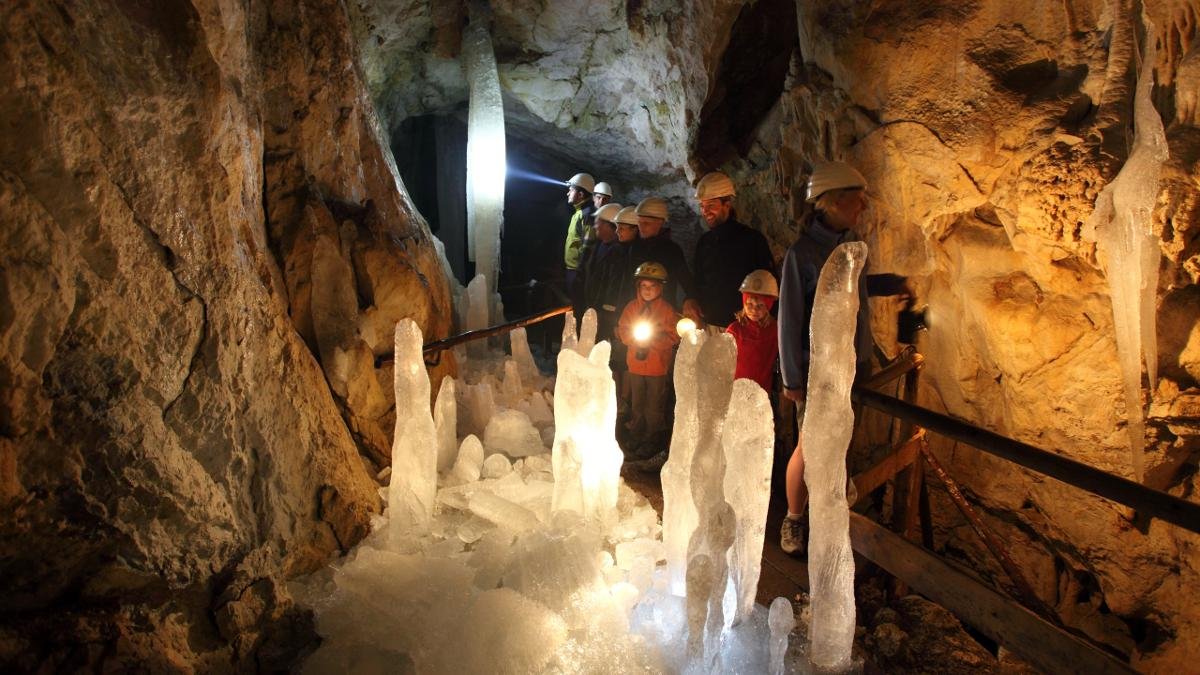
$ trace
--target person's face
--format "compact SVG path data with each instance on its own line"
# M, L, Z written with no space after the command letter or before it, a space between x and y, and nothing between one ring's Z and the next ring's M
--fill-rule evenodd
M642 279L638 279L638 290L639 296L643 302L650 302L660 297L663 289L662 284L654 280Z
M664 223L663 219L638 215L638 228L639 234L642 239L647 239L658 235L662 228Z
M863 189L847 189L839 192L826 211L827 218L831 225L840 230L852 229L857 226L862 213L866 207L866 199Z
M752 321L759 322L765 319L768 314L769 310L767 303L762 296L755 294L746 294L744 298L743 307L746 317Z
M630 224L618 224L617 226L616 233L619 241L623 243L627 243L637 239L639 232L638 226Z
M594 207L598 209L611 201L611 197L607 195L597 193L592 195Z
M617 237L617 232L614 224L609 221L596 218L594 225L594 229L600 241L606 243L612 242Z
M581 189L575 186L569 186L567 192L567 199L568 203L574 205L585 199L585 194Z
M719 197L721 198L708 199L700 201L700 209L703 217L710 228L716 227L722 224L728 220L731 214L732 208L732 200L728 197Z

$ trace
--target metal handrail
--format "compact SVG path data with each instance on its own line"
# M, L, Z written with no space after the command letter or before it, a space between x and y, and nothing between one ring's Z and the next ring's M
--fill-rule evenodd
M862 387L855 387L852 392L852 400L994 455L1136 510L1140 514L1157 518L1196 533L1200 533L1200 505L1106 472L1091 466L972 425L962 421Z
M486 338L537 323L572 310L572 306L568 305L548 310L544 312L490 327L468 331L423 345L423 354L428 355L436 353L470 341Z

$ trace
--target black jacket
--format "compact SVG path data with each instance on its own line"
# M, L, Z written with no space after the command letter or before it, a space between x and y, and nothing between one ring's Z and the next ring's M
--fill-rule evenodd
M739 287L746 276L755 270L764 269L778 276L769 246L763 234L732 219L703 233L697 242L693 261L695 296L707 322L722 327L732 322L736 313L743 307Z
M638 239L633 242L632 261L633 269L645 262L658 262L666 267L668 279L663 296L677 311L681 308L683 298L694 297L695 291L691 274L680 246L671 239L669 229L665 228L656 236L648 239ZM679 297L680 289L683 295Z

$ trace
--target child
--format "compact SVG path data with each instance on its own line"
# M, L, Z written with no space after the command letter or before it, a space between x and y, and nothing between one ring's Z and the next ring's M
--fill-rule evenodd
M630 414L627 449L630 456L648 460L639 468L651 470L665 463L670 434L667 409L671 384L668 375L673 358L675 345L680 341L675 328L679 316L662 295L668 277L664 266L656 262L647 262L638 266L634 274L638 295L625 306L618 323L617 336L628 347L626 358Z
M778 284L769 271L759 269L747 275L740 287L743 299L743 309L735 315L735 319L725 330L735 338L737 346L737 360L734 378L746 378L754 380L770 394L773 390L772 383L774 366L778 351L778 333L775 319L770 315L770 311L778 296Z

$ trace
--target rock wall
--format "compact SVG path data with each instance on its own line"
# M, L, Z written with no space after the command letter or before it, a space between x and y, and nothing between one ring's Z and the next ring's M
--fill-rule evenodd
M388 370L374 368L375 356L388 350L391 320L412 315L432 337L448 331L448 291L429 235L403 195L357 71L344 8L332 0L254 3L230 1L94 2L8 2L0 10L0 219L0 668L15 671L82 669L176 671L285 670L313 638L305 616L293 609L283 580L315 569L362 537L381 505L369 461L385 461Z

